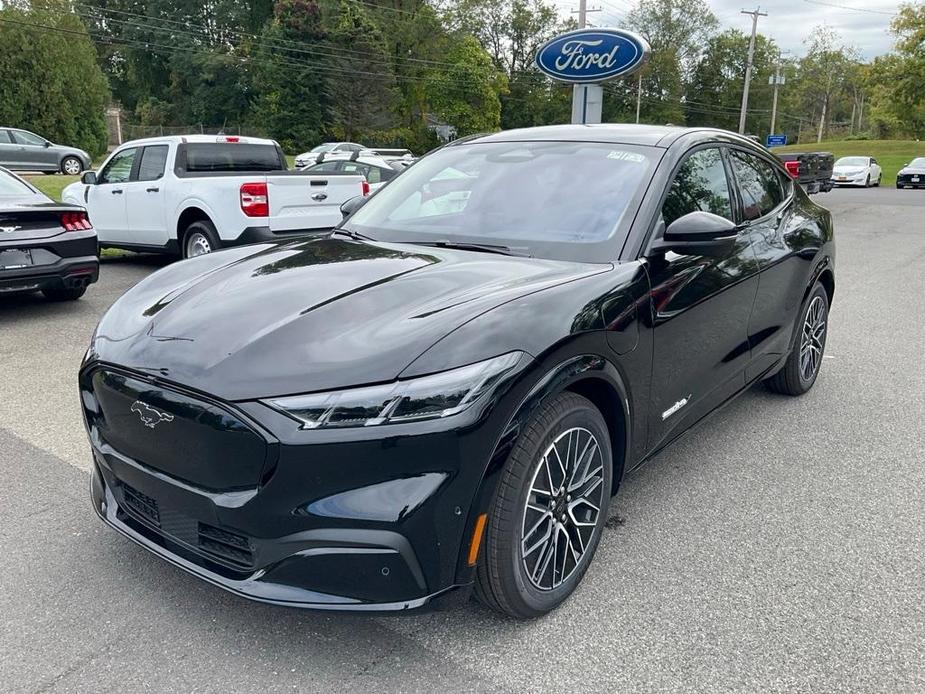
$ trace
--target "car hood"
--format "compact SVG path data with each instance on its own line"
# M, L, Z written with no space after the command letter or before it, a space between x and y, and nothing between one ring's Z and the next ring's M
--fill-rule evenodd
M901 174L925 174L925 167L917 166L903 167L898 173Z
M847 176L861 174L867 171L869 167L833 167L833 173L839 175L845 175Z
M330 389L393 380L407 366L442 337L478 315L518 297L608 270L610 265L564 262L398 244L365 243L334 236L282 245L264 244L233 249L176 263L146 278L120 298L100 322L88 357L144 371L233 401Z

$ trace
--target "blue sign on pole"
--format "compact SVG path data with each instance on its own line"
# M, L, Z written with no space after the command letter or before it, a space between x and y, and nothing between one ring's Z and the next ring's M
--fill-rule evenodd
M787 144L787 139L786 135L772 135L767 136L766 142L766 146L770 148L776 146L783 146Z
M562 82L587 84L601 82L632 73L639 69L647 59L650 49L645 39L631 32L609 28L588 28L568 32L552 38L537 51L536 62L539 69L551 77Z

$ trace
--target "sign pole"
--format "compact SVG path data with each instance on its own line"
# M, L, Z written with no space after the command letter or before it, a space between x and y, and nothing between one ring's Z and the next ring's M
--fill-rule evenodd
M572 124L600 123L602 118L602 111L603 91L599 84L575 84L573 88L572 111ZM579 0L578 19L578 26L582 29L587 27L587 0ZM592 8L591 12L596 12L601 10Z

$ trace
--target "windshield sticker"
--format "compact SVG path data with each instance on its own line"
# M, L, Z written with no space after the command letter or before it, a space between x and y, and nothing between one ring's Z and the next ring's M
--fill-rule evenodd
M634 163L643 163L646 161L646 157L641 154L627 151L617 150L613 150L608 153L607 158L616 160L633 162Z

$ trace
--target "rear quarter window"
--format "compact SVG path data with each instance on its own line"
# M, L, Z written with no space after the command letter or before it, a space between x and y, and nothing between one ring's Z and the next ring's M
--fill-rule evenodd
M37 195L29 186L14 175L4 171L0 171L0 196L12 196Z
M177 167L189 173L229 172L246 171L274 171L285 170L286 166L277 147L271 144L221 143L191 143L181 146Z

